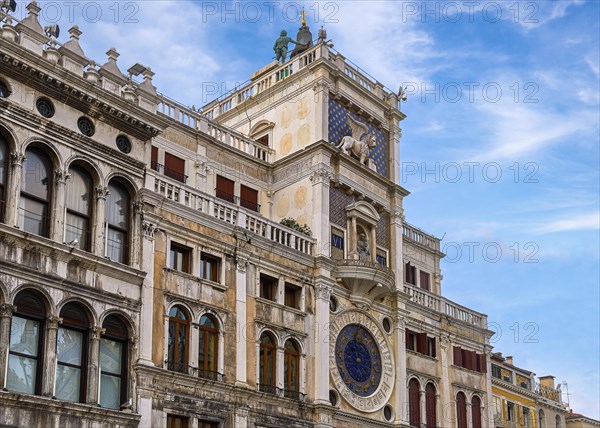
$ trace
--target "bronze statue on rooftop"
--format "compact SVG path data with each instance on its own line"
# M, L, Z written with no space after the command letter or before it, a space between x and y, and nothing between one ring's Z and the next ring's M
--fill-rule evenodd
M304 44L287 36L287 32L284 30L282 30L279 37L276 41L273 49L275 53L275 59L280 62L284 63L286 59L288 50L288 44L293 43L297 45L302 45Z

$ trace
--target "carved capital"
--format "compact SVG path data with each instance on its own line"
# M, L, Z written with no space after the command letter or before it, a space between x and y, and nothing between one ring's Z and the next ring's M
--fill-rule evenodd
M314 184L321 184L323 183L328 184L333 176L333 175L330 170L323 168L321 168L316 170L311 174L310 179L313 183Z
M404 317L400 315L397 315L393 317L394 327L400 329L404 329L405 327L405 319Z
M332 88L331 87L330 83L324 80L321 80L316 82L313 86L313 90L317 93L324 92L328 92Z
M236 259L236 267L238 272L243 274L247 272L246 271L248 265L248 261L238 256Z
M106 329L96 326L91 329L91 338L97 340L99 340L102 334L106 333Z
M102 186L97 186L96 189L96 199L99 200L106 200L107 195L110 194L110 191L108 187Z
M17 167L17 166L21 167L26 158L24 154L15 152L11 152L10 154L11 166L13 167Z
M58 329L60 323L61 324L63 322L63 318L54 316L51 316L47 318L47 324L49 329Z
M1 304L0 307L0 318L8 318L12 317L13 312L15 312L17 308L16 306L8 304Z
M68 179L72 176L67 171L63 171L63 170L58 169L56 170L55 171L55 177L56 183L57 185L61 184L65 184L67 179Z
M318 284L315 289L316 293L316 299L321 300L327 301L328 302L331 296L332 291L332 287L328 285L324 284Z
M395 211L391 214L392 224L399 225L400 225L405 222L405 217L403 209L398 211Z
M143 203L138 201L133 203L132 202L133 213L136 214L141 214L143 210Z
M147 221L143 221L142 225L143 227L144 237L150 240L154 240L155 233L160 229L155 225Z

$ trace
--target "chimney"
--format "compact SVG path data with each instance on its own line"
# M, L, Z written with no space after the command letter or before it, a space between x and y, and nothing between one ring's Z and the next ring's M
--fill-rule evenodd
M555 383L554 381L555 377L550 375L546 376L540 377L539 376L540 384L551 389L555 389Z
M513 356L506 356L505 359L506 363L510 365L513 365Z

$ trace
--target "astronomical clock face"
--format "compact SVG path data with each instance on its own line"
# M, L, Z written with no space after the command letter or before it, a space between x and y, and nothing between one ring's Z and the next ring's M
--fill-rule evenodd
M330 373L334 384L341 395L347 402L357 409L364 412L374 412L385 405L391 394L394 382L394 370L393 359L386 339L376 323L367 315L357 311L348 311L340 314L334 319L330 329Z

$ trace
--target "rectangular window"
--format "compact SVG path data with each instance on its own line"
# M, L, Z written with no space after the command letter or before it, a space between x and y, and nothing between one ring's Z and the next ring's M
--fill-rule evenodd
M454 365L459 366L464 368L482 373L487 373L487 362L485 354L479 354L474 351L463 349L459 347L453 347Z
M301 288L291 284L285 282L285 286L284 305L296 309L300 309Z
M264 135L258 138L256 138L256 141L266 146L269 146L269 135L267 134Z
M269 300L273 301L277 301L277 294L278 280L267 275L261 274L260 277L260 297Z
M167 428L189 428L189 418L181 416L175 415L167 414Z
M416 267L411 265L408 261L405 265L405 282L410 283L408 284L416 285Z
M258 198L258 191L243 185L241 185L240 190L240 205L245 208L258 212L259 211Z
M491 365L492 373L492 377L499 379L502 379L501 370L502 369L498 366L494 364Z
M406 349L413 351L417 351L417 333L410 330L405 330Z
M219 282L220 272L221 259L217 257L207 254L203 252L200 259L200 277L207 280L215 282Z
M172 242L170 250L170 267L175 270L186 273L191 273L191 265L190 261L191 259L192 249L188 247Z
M164 174L167 176L184 183L186 182L187 176L185 176L185 160L173 155L169 153L165 153L165 159Z
M424 289L428 291L430 290L430 277L429 273L421 271L420 272L420 288Z
M387 266L387 255L384 251L380 250L377 250L376 257L376 262L384 266Z
M343 260L345 256L344 255L344 235L343 231L337 230L332 228L331 233L331 255L332 259L337 260Z
M436 342L435 338L429 337L427 337L427 355L434 358L436 357Z
M153 146L151 149L151 168L152 170L159 171L160 165L159 167L158 158L158 148Z
M507 402L507 415L508 421L515 421L515 413L514 404L511 402Z
M235 200L234 195L234 181L228 179L217 174L216 187L216 197L225 200L229 202L234 203Z

